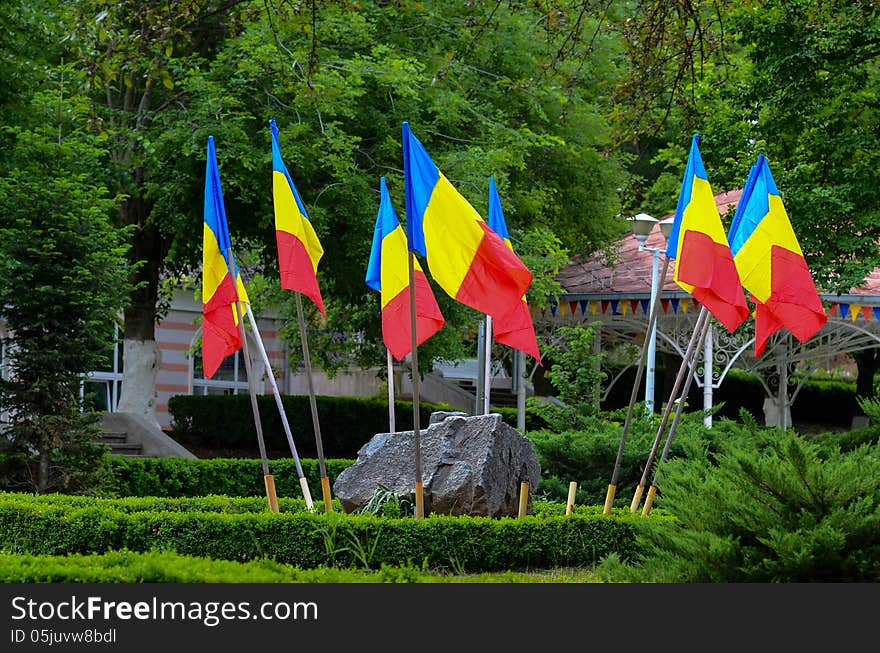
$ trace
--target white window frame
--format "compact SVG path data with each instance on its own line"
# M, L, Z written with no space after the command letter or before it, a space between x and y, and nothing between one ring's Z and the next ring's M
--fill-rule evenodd
M117 321L114 325L114 339L111 371L94 371L83 376L83 380L80 385L80 400L85 398L85 384L89 382L103 383L105 392L105 403L108 412L116 412L121 392L123 377L122 365L123 347L120 325Z
M196 366L196 356L200 354L201 329L198 329L191 342L191 350L192 354L189 358L189 374L190 394L198 396L208 395L210 389L221 389L223 393L211 393L215 394L240 394L249 393L249 386L246 368L243 361L243 352L241 348L229 356L234 356L233 373L233 379L208 379L203 377L199 378L195 376ZM257 366L251 356L251 368L255 375L259 376L262 372L262 365ZM246 332L247 343L249 352L253 350L254 345L251 334Z

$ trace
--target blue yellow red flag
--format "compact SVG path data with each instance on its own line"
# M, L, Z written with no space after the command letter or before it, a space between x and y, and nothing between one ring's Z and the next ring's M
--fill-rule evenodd
M380 203L375 226L370 257L365 280L369 287L380 292L383 341L395 359L401 360L412 351L412 338L408 258L409 254L405 232L400 223L388 192L385 177L380 177ZM418 261L414 260L414 284L417 346L435 334L444 325L445 321L426 277Z
M529 354L540 363L541 359L530 310L524 295L517 312L511 316L503 327L493 322L493 336L496 341ZM513 248L494 178L489 178L489 198L488 225L502 240L512 252Z
M492 317L501 330L517 319L523 297L532 281L531 272L439 170L405 121L402 128L408 249L426 257L430 274L445 292L457 301Z
M698 146L699 137L696 133L692 139L690 151L666 252L667 257L675 259L674 276L676 283L702 305L732 333L748 318L749 311L742 287Z
M768 337L785 326L800 342L805 342L823 327L828 319L766 159L762 153L750 172L728 233L728 241L743 285L755 303L755 357L763 354Z
M207 148L206 177L204 198L202 283L203 318L202 325L202 359L205 378L211 378L224 359L242 347L235 302L249 302L231 251L231 245L213 136L209 136ZM236 284L231 275L235 274Z
M323 249L305 208L281 156L276 122L274 118L270 120L272 138L273 186L273 199L279 267L282 288L299 292L310 298L324 316L325 310L316 274L319 262L323 255Z

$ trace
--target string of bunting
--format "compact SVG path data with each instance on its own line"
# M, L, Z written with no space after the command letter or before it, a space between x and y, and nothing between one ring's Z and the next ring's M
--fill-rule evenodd
M564 301L541 309L535 304L529 305L531 315L545 317L548 312L554 317L593 315L650 315L649 299L604 299L602 300L588 300ZM831 302L826 309L829 317L837 317L855 322L860 319L866 321L874 320L880 322L880 306L861 305L852 303ZM690 310L699 310L699 303L691 298L670 298L661 300L662 313L687 314Z
M634 315L639 314L650 315L650 303L648 299L609 299L605 300L587 300L565 301L539 309L534 303L529 305L531 315L545 317L548 312L554 317L560 317L591 314L589 315ZM671 311L674 315L680 312L685 314L692 309L697 310L700 304L691 298L661 299L661 307L664 314Z

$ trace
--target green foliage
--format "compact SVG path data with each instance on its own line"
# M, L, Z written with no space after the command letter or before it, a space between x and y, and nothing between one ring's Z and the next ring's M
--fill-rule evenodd
M600 324L594 323L587 326L561 327L555 332L555 342L546 348L544 356L551 361L547 375L556 390L558 399L563 403L564 407L541 408L538 402L533 401L529 404L532 409L537 411L551 426L558 429L577 428L587 419L597 414L599 410L599 398L604 374L601 370L601 361L604 354L594 352L594 329L601 328Z
M109 494L120 496L146 497L150 496L169 497L194 497L214 494L235 497L250 497L265 496L261 459L225 458L193 459L173 458L136 458L112 457L109 462L114 478L105 491ZM302 493L295 464L291 458L269 460L269 469L275 480L276 492L279 497L299 497ZM317 459L300 459L302 470L314 497L320 495L320 469ZM326 458L325 466L331 485L342 470L353 464L354 460Z
M715 441L716 453L679 459L664 465L657 505L675 516L674 522L652 524L640 533L646 554L639 567L631 570L633 577L653 582L876 582L880 577L880 460L876 445L865 445L847 452L821 447L791 432L758 429L752 426L729 438Z
M420 569L414 565L400 566L382 565L376 570L328 568L302 569L265 559L243 562L215 560L166 552L111 551L101 554L52 556L0 553L0 582L17 583L277 583L446 583L463 582L492 583L591 582L591 578L587 570L567 569L516 573L509 571L462 576Z
M30 495L0 494L0 548L9 553L49 555L99 553L112 550L149 551L174 551L180 554L240 561L268 559L306 569L332 565L350 568L417 565L425 569L477 572L592 565L613 552L625 560L633 560L636 556L633 515L581 515L513 518L459 517L432 515L423 520L329 513L290 512L275 513L187 511L143 510L120 510L106 503L72 505L51 497L47 502Z
M238 449L255 447L257 441L249 395L215 395L201 396L175 395L169 399L169 412L172 417L172 436L186 446L208 449ZM376 434L388 432L388 403L385 399L321 396L316 398L324 454L329 457L355 457L358 450ZM282 401L300 458L317 456L313 424L308 395L283 395ZM270 394L257 397L266 446L270 450L290 453L288 442L274 398ZM395 405L395 429L400 430L412 430L413 406L411 402L397 401ZM451 407L420 402L420 423L427 426L432 411L453 409Z
M183 444L204 451L216 451L221 455L224 450L255 450L257 439L248 395L217 395L201 396L175 395L169 399L169 411L172 417L172 436ZM388 432L388 405L386 399L350 397L317 396L316 400L325 456L354 458L358 450L376 434ZM282 400L299 457L316 457L317 453L308 397L300 395L283 395ZM290 455L289 446L273 396L257 396L266 447L284 457ZM395 401L395 428L399 431L413 429L413 402ZM426 427L433 412L455 410L449 406L420 402L420 424ZM526 410L526 430L544 428L547 424L535 411ZM505 407L493 408L508 425L517 426L517 410Z
M527 434L537 453L541 467L541 480L538 490L544 498L565 504L570 481L578 482L576 503L580 505L603 505L621 441L625 411L616 411L582 421L581 429L558 432L551 430L532 431ZM615 496L615 505L628 506L640 479L659 426L660 416L649 419L634 417L631 422L621 461L620 475ZM728 426L723 419L710 431L703 426L701 414L685 413L680 420L669 453L670 458L684 456L688 447L702 447L710 440L710 433L719 438ZM633 415L644 414L636 410Z
M0 157L0 201L0 318L5 324L7 378L0 379L0 404L10 419L2 430L17 451L36 451L38 459L33 482L34 489L43 492L58 488L74 491L90 488L100 480L102 449L94 446L96 414L83 412L79 392L82 373L104 366L108 341L112 343L114 322L128 292L124 240L127 233L114 230L109 223L115 204L107 198L106 190L95 182L102 152L82 134L82 109L64 98L60 80L56 92L47 89L35 97L32 108L46 122L32 130L5 127L0 133L4 143Z

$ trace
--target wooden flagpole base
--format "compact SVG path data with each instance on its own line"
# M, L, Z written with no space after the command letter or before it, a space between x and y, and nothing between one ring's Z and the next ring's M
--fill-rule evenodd
M529 491L529 486L528 482L521 482L519 502L518 517L523 517L527 514L527 510Z
M274 477L271 475L264 475L264 482L269 506L271 511L278 513L279 510L277 498L274 481Z
M568 515L572 514L575 501L577 486L577 482L571 481L569 485L569 490L568 494L565 514Z
M330 489L329 478L326 476L321 476L321 485L322 491L323 501L325 512L333 512L332 502L332 498Z
M652 507L654 497L656 493L656 486L651 485L646 496L645 503L643 507L642 514L643 516L647 516L650 512Z
M423 483L420 481L415 481L415 518L424 518L425 515L424 510L424 506Z
M609 484L607 492L603 510L603 514L607 515L611 513L611 511L616 492L616 484Z
M304 499L308 510L311 511L314 509L314 506L309 487L307 481L305 477L300 477L299 481Z
M636 513L641 500L642 495L644 491L644 485L640 484L637 488L632 501L630 508L631 513Z

